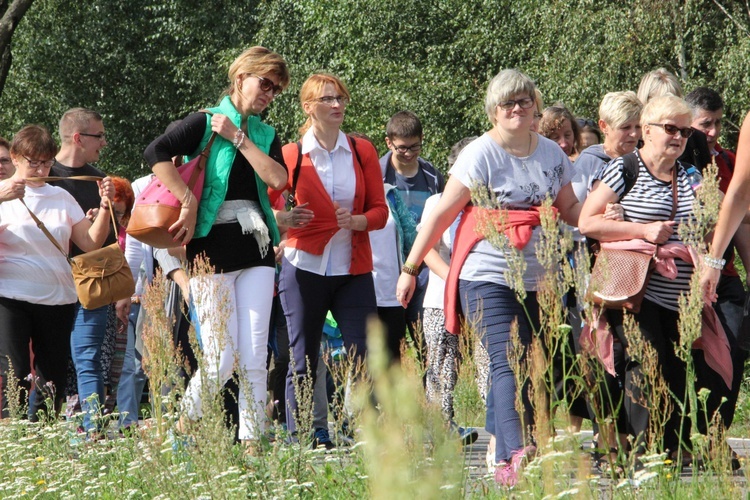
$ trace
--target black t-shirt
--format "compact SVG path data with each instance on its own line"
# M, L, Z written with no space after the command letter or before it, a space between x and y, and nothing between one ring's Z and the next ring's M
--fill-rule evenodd
M60 181L50 182L50 184L63 188L67 191L74 197L85 213L91 209L97 209L100 207L101 199L97 182L86 181L64 180ZM91 176L106 177L105 173L92 165L86 164L81 167L76 168L68 167L56 161L50 171L50 176L59 177L86 176ZM110 233L104 244L105 246L116 242L116 233L110 229ZM71 257L85 253L71 242Z
M271 267L275 265L273 249L269 248L265 257L261 257L259 246L252 234L243 234L239 222L214 225L205 237L192 239L187 246L187 259L192 262L197 255L205 254L217 272L230 272L256 266L267 266ZM206 130L207 119L205 113L194 113L183 119L179 126L155 139L144 152L144 157L150 166L160 162L171 161L172 157L185 155L192 156L196 154ZM258 189L254 170L245 157L238 152L231 169L225 200L246 200L259 201ZM283 166L284 164L279 137L275 136L268 155Z

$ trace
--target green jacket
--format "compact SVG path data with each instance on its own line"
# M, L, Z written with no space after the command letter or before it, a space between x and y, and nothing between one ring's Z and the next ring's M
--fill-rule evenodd
M216 218L220 205L224 202L227 191L229 175L237 152L231 141L225 139L221 136L217 136L212 146L207 162L204 186L198 212L195 234L196 238L205 237L209 232ZM267 154L275 137L275 130L270 126L261 122L260 117L256 115L250 115L247 120L248 137L262 151ZM264 214L273 245L278 245L280 237L267 193L267 185L256 173L255 177L260 205ZM208 109L211 114L217 113L226 115L238 128L241 124L241 114L234 108L229 96L225 96L218 107ZM203 139L192 157L198 156L208 142L212 133L211 126L211 115L207 114L207 124Z

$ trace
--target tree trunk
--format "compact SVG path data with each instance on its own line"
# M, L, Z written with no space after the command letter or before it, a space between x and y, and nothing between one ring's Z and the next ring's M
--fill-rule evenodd
M0 18L0 93L1 96L11 65L12 60L11 47L11 39L16 28L28 9L34 0L13 0L9 5L7 0L3 0L0 4L0 12L2 12L2 18Z

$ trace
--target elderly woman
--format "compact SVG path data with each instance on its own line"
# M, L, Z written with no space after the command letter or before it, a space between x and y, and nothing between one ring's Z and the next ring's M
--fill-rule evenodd
M77 202L67 191L47 184L38 178L48 176L58 150L56 143L48 131L40 126L28 125L16 134L10 147L10 157L16 169L11 177L0 182L0 193L10 193L0 198L0 315L0 374L4 381L2 392L2 415L8 417L8 402L6 396L9 366L12 362L13 374L28 395L31 385L27 377L31 372L29 345L31 340L36 375L34 396L30 402L31 420L37 419L37 412L45 409L45 397L53 398L55 410L59 410L64 394L70 348L70 337L74 319L77 297L70 266L66 258L37 226L29 211L36 215L63 248L68 248L71 241L85 252L100 248L109 232L109 217L98 217L93 223L88 220ZM102 199L115 196L111 179L105 178L99 185L99 194L102 198L101 210L108 214L109 207Z
M288 183L297 203L313 213L312 220L291 220L279 281L280 298L287 320L290 346L293 358L287 377L287 425L291 433L297 432L297 411L300 398L296 389L307 374L316 372L321 337L326 315L329 309L337 321L348 351L361 360L366 350L366 321L369 316L377 314L376 296L372 277L373 261L368 232L383 228L389 218L377 152L370 142L348 137L340 130L351 95L341 79L329 74L320 73L311 75L303 84L300 91L300 101L307 120L300 130L302 141L284 146L284 157L289 173Z
M266 349L274 287L274 246L278 244L279 233L267 194L267 188L281 189L286 181L280 141L274 129L261 121L260 115L290 81L286 63L281 56L263 47L251 47L238 56L230 66L228 74L230 84L218 107L187 116L178 125L155 140L143 154L156 175L183 203L178 221L170 229L179 244L185 244L190 263L199 255L206 255L216 274L209 276L197 276L190 280L191 291L196 300L205 359L205 375L194 374L182 403L189 419L201 417L201 385L204 378L211 380L210 388L221 387L232 376L235 360L239 362L238 370L244 373L248 384L241 384L238 403L240 410L239 439L248 445L257 444L265 421L266 379ZM171 159L179 155L197 155L208 142L213 132L218 134L209 154L203 196L199 204L194 200ZM226 311L229 317L224 317L216 311Z
M693 133L690 127L692 116L690 108L681 98L670 95L652 99L644 108L641 116L644 144L642 149L634 152L638 163L638 176L626 194L626 182L623 173L626 160L618 158L607 165L598 175L582 209L579 227L582 233L603 242L642 239L657 245L681 242L674 225L693 217L692 204L695 196L683 165L677 160L684 150L687 138ZM657 351L660 370L674 398L679 401L685 401L685 364L675 355L675 344L679 342L678 321L678 296L689 289L694 264L676 258L677 275L674 280L654 273L649 281L640 311L634 315L644 341ZM649 424L649 409L641 404L642 386L641 366L633 359L627 365L625 393L632 395L623 399L631 432L638 441L637 453L641 453ZM665 449L677 451L681 439L689 443L689 425L683 425L682 437L678 434L681 414L676 404L666 423L663 444ZM622 326L622 311L608 310L609 323L627 349ZM604 220L603 214L609 203L620 203L624 209L625 221Z
M533 329L538 329L537 281L545 271L537 259L534 247L541 233L538 208L547 197L551 198L565 221L572 225L577 225L580 206L570 185L572 167L566 155L558 145L530 130L534 116L535 86L530 78L516 70L506 69L490 80L485 101L485 109L493 127L465 148L450 171L451 176L441 199L420 231L404 266L397 287L397 296L404 307L413 295L416 271L427 253L463 209L464 213L457 232L446 288L446 328L453 333L459 333L459 323L454 302L460 298L460 307L469 321L476 324L490 357L491 382L486 425L487 431L496 436L496 481L508 486L516 484L521 465L535 450L524 438L524 429L531 421L523 421L515 407L517 389L513 371L508 359L511 325L518 320L520 340L527 346L531 341ZM521 252L527 265L522 282L528 294L523 305L518 302L514 291L504 277L509 266L506 254L475 233L476 211L471 204L472 190L475 186L492 189L508 222L530 226L530 240L518 240L512 236L511 241Z
M555 142L560 146L571 161L576 159L581 150L581 140L579 127L577 122L570 111L562 105L558 104L545 109L539 123L539 133L543 136Z

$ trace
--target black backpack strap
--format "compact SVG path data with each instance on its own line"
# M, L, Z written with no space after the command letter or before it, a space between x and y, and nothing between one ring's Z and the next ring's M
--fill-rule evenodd
M296 188L298 181L300 170L302 158L301 145L301 141L297 141L298 156L294 172L293 173L293 179L291 189L291 195L293 198L296 194Z
M625 184L625 188L622 195L620 197L620 201L628 194L636 182L639 174L640 167L638 158L635 152L631 152L622 156L623 162L623 177Z
M352 148L356 157L357 161L359 165L360 169L362 169L362 164L361 159L356 146L356 141L353 137L349 136L349 140L351 141Z

